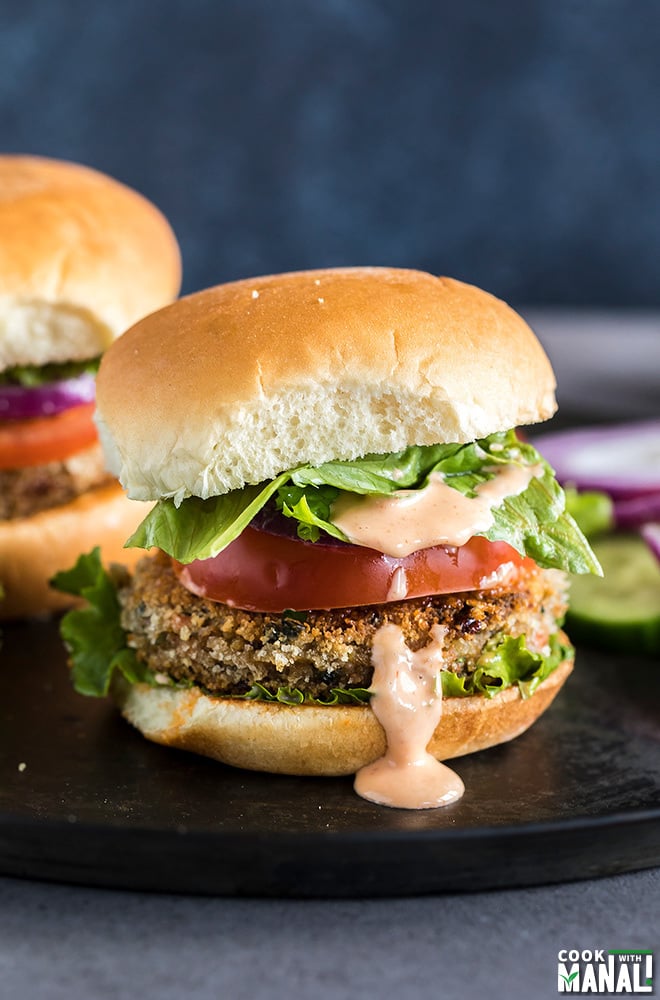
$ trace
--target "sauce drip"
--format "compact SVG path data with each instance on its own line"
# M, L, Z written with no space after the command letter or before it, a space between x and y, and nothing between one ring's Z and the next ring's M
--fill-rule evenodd
M540 467L510 465L496 467L494 478L478 486L475 497L466 496L447 484L441 473L432 473L427 486L417 490L400 490L388 496L356 496L349 493L340 496L332 508L332 521L352 543L375 549L390 556L404 557L422 549L438 545L461 546L476 534L486 532L493 524L492 509L506 497L522 492L540 472Z
M394 570L387 596L387 601L397 601L405 599L408 593L408 587L405 568L402 566L397 566Z
M426 809L447 805L458 800L464 792L464 785L457 774L429 754L426 749L442 715L442 694L440 684L445 629L436 625L432 631L432 641L415 653L407 646L401 628L389 622L379 628L374 637L372 656L373 673L371 707L386 734L387 748L384 756L359 770L355 779L355 790L362 797L379 804L397 808Z

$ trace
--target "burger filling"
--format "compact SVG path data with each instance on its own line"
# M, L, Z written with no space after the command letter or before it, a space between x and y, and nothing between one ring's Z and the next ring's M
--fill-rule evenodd
M25 518L46 509L67 503L91 489L109 482L111 478L105 468L101 447L98 443L61 461L0 471L0 519Z
M278 614L250 612L196 597L180 584L169 559L162 554L141 560L132 578L118 579L118 594L126 643L157 683L196 684L212 695L275 699L286 702L366 700L372 677L372 646L375 633L385 622L399 625L412 651L427 646L434 626L445 626L443 673L443 686L449 696L478 693L493 694L515 681L522 681L528 694L566 654L556 636L566 608L566 575L560 572L523 567L505 588L432 596L365 607Z
M109 481L92 418L94 394L94 374L98 366L98 358L86 361L40 366L24 366L8 369L0 374L0 519L23 518L68 502L90 489Z
M159 548L184 565L218 556L250 525L273 508L294 522L300 539L315 542L323 537L370 547L396 557L439 544L460 547L476 534L493 542L503 541L544 568L560 568L570 572L601 572L598 563L573 518L566 512L565 497L550 467L530 444L521 442L513 431L496 433L476 442L410 447L399 453L366 456L352 461L334 461L318 467L301 465L278 476L275 480L207 498L193 496L159 500L126 545ZM392 534L398 536L409 513L419 507L430 508L429 524L420 538L408 538L403 549L394 537L392 549L374 542L373 536L347 533L345 511L362 507L362 521L372 522L375 508L380 504L399 509L399 521ZM433 495L441 490L444 496L433 517ZM450 531L447 527L447 513L452 504L457 508Z
M74 683L83 694L106 694L116 670L130 680L156 685L198 686L212 695L296 702L343 703L370 699L375 639L391 624L413 652L442 642L442 691L446 696L491 695L514 683L527 697L571 653L559 628L566 606L566 572L601 572L593 553L565 507L565 497L544 459L511 430L473 443L409 448L402 452L291 470L271 481L218 497L160 501L127 544L162 550L141 562L132 578L105 573L96 552L56 579L60 588L87 598L91 606L66 615L61 630L72 653ZM392 529L386 548L373 531L375 505ZM371 532L364 538L345 515L349 509Z

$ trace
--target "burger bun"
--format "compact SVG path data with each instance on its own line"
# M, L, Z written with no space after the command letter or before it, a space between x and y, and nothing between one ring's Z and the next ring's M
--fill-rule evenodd
M258 701L209 697L198 688L182 689L131 684L122 678L113 684L113 695L126 719L153 742L203 755L238 768L294 775L334 776L351 774L385 754L386 747L385 733L369 706L295 706ZM564 660L529 698L523 699L517 687L511 687L491 698L480 696L444 698L441 719L427 749L440 761L471 753L514 739L528 728L548 708L572 670L572 660Z
M37 615L65 609L76 603L76 599L50 587L49 582L55 573L71 567L80 554L100 544L103 563L120 562L131 567L143 554L140 550L127 550L123 548L124 541L149 511L149 505L129 501L117 483L113 482L88 491L68 503L44 510L28 517L0 521L0 584L2 591L0 602L0 619Z
M99 371L97 423L109 466L134 499L174 498L176 503L190 495L206 498L270 479L300 464L318 465L331 460L352 460L366 454L396 452L408 446L470 441L520 425L547 419L555 410L553 370L540 344L523 319L503 302L474 286L417 271L386 268L351 268L291 273L226 284L184 298L142 320L108 350Z
M180 253L172 230L161 212L142 195L104 174L79 164L31 156L0 155L0 371L18 365L39 365L95 357L135 321L172 300L178 293L181 277Z

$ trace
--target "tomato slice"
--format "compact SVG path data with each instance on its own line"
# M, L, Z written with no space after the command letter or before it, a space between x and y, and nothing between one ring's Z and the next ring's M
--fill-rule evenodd
M56 415L22 420L0 422L0 469L4 470L46 464L53 461L62 461L75 453L93 445L97 440L97 431L93 422L94 402L72 407Z
M377 604L408 598L492 587L516 567L535 565L504 542L491 542L478 535L459 548L439 546L421 550L404 558L389 557L373 549L348 544L338 545L307 542L249 527L216 557L183 565L172 561L181 584L199 596L247 610L269 612L292 610L325 609Z

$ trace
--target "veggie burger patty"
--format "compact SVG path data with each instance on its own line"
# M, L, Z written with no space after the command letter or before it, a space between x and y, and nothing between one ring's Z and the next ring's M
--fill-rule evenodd
M360 608L316 610L293 614L274 614L246 611L197 597L179 583L168 557L162 554L140 560L132 577L124 576L120 586L121 620L129 645L151 672L179 682L192 682L215 694L243 695L258 683L272 693L281 687L298 689L311 698L331 698L333 689L351 687L368 688L372 677L371 649L376 630L387 621L402 627L407 644L414 650L427 645L434 624L447 627L444 668L462 677L473 672L486 648L497 636L525 636L529 651L542 653L566 611L566 576L562 571L524 568L503 588L433 596Z
M51 462L41 465L5 470L0 470L0 519L8 519L28 517L42 511L68 502L97 486L111 482L113 477L106 471L101 446L97 444L90 448L74 454L62 461Z

